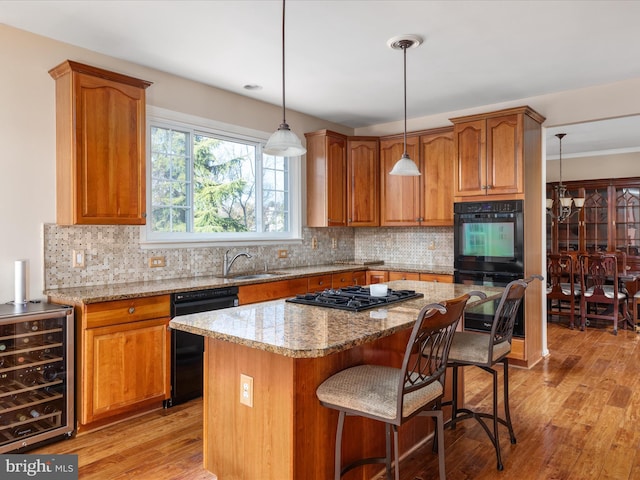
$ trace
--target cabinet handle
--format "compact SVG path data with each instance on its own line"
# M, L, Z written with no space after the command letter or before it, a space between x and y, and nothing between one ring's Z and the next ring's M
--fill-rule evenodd
M133 314L135 311L135 307L129 307L128 312L129 314Z

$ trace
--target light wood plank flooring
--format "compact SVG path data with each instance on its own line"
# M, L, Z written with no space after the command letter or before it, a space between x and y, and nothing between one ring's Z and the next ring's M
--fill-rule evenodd
M504 471L497 472L494 451L481 428L472 419L462 423L455 429L445 431L447 479L452 480L470 479L539 480L639 479L640 472L640 335L621 329L617 337L611 334L611 327L589 328L584 332L569 329L562 324L550 323L548 327L550 356L529 370L511 367L510 372L511 404L517 444L511 446L505 429L501 430ZM199 480L216 478L202 468L202 402L198 400L163 411L159 411L89 434L47 446L34 453L75 453L79 455L80 479ZM437 456L432 454L430 443L403 459L401 464L402 480L437 480ZM477 369L466 369L466 400L472 408L489 408L491 387L486 374Z

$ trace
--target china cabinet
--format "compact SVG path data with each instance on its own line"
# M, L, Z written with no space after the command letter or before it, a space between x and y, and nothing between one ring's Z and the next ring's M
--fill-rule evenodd
M558 222L548 217L547 224L550 231L550 251L554 253L565 251L586 252L609 251L621 251L626 253L627 266L629 270L640 271L640 177L629 178L607 179L563 182L567 188L567 195L574 197L585 197L584 207L563 222ZM549 195L553 195L555 183L549 183L548 188ZM554 208L558 200L554 198Z

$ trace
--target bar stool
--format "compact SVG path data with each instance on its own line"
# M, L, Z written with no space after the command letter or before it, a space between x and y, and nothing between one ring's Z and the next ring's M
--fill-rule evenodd
M468 299L468 294L445 302L426 305L419 313L406 347L401 368L376 365L359 365L338 372L323 382L317 389L316 394L322 405L339 411L336 434L334 479L338 480L347 472L358 466L375 463L385 463L387 479L391 479L391 430L393 430L395 469L395 479L399 480L399 460L398 427L416 415L432 416L436 421L440 479L445 480L443 429L443 414L441 408L441 400L444 393L444 378L451 341ZM374 457L357 460L343 467L341 463L343 427L346 415L365 417L385 423L386 457Z
M453 385L452 400L442 404L452 406L452 418L446 424L454 429L458 422L470 418L475 418L485 431L495 448L497 460L497 467L499 471L503 470L500 448L498 424L505 425L508 429L511 443L515 445L516 441L510 416L508 390L508 355L511 350L512 334L516 316L528 285L534 278L543 279L541 275L534 275L528 279L512 281L506 287L496 308L490 333L456 332L451 347L448 361L448 365L453 368ZM466 366L476 366L492 375L493 385L493 406L492 413L476 412L466 408L458 408L458 369ZM499 363L503 363L503 399L505 415L504 419L499 417L498 410L498 384L497 371L492 367ZM492 424L491 430L484 419L490 420Z

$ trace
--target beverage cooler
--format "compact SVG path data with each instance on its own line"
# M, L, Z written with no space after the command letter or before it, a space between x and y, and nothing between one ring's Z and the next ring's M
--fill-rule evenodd
M72 307L42 303L29 302L25 304L0 304L0 453L14 452L19 453L33 448L44 443L71 436L74 430L75 419L74 410L74 316Z

